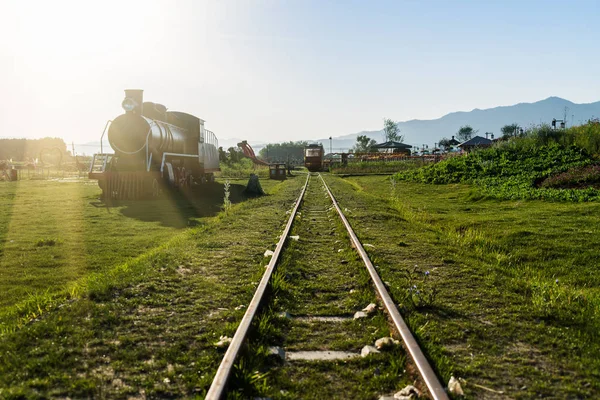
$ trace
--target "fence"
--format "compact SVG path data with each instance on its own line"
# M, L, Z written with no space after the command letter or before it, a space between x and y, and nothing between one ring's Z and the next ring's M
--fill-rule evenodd
M54 165L48 165L17 163L10 163L6 162L0 164L0 180L14 180L12 171L16 171L17 180L38 180L61 179L80 179L87 178L87 174L89 169L89 162L67 163L58 166Z
M423 163L436 163L449 156L446 154L438 154L415 156L417 155L409 155L397 153L355 153L353 157L348 157L348 163L355 162L366 162L381 161L385 162L398 161L419 161Z

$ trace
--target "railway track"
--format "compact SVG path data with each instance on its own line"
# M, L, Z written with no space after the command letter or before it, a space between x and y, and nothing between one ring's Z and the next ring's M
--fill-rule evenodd
M251 302L225 354L206 397L214 400L223 398L228 388L227 384L255 319L264 309L279 312L280 326L284 334L274 338L269 350L275 360L269 364L269 384L273 397L294 398L377 398L395 393L415 378L406 374L406 353L410 357L420 376L428 396L434 399L448 399L447 395L399 312L367 254L351 227L322 176L309 174ZM275 295L268 287L275 275L279 277L285 276L286 286ZM392 332L401 337L402 346L388 338Z

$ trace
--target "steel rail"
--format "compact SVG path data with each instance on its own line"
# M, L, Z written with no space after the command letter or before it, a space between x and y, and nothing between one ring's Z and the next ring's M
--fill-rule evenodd
M449 399L447 394L404 320L398 310L376 270L370 260L365 250L342 211L333 195L320 173L320 178L348 232L355 249L357 250L366 266L370 276L382 301L396 328L400 334L406 347L417 367L432 397L436 400L445 400Z
M258 309L269 282L278 260L279 256L288 237L292 225L298 209L302 201L308 185L310 174L308 174L303 188L293 209L271 259L251 301L239 325L220 365L205 398L207 400L219 400L222 396L235 361L250 328L253 319Z

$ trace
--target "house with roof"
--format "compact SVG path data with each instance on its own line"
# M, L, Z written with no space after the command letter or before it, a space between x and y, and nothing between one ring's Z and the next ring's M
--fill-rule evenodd
M400 153L410 155L412 146L400 142L394 141L390 141L372 146L379 151L396 153Z
M482 148L491 147L494 142L490 139L479 136L476 136L462 143L457 146L462 150L468 152L478 148Z
M455 139L455 136L452 136L451 139L445 139L441 140L439 144L439 148L434 148L433 152L434 154L442 152L446 153L449 152L459 151L459 150L455 148L461 143L459 141Z
M460 143L459 141L455 139L455 136L451 136L453 137L448 141L448 145L452 147L458 146Z

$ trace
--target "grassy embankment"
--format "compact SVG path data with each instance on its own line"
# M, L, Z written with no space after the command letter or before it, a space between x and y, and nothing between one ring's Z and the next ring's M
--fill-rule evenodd
M231 335L244 310L235 307L249 301L262 270L263 252L274 243L285 213L292 203L302 182L301 178L280 183L272 181L262 183L270 195L255 199L249 199L212 218L201 218L195 227L175 236L163 232L161 244L140 256L79 279L74 294L60 290L43 314L21 327L12 326L0 338L0 398L53 396L125 398L129 396L202 396L208 386L222 354L214 345L221 335ZM132 205L131 212L140 213L139 204ZM121 241L121 247L126 244L130 237Z
M468 380L465 386L468 395L477 398L528 398L540 396L559 398L579 397L592 398L600 395L600 275L597 261L600 257L600 204L594 203L501 201L474 196L472 187L465 185L429 185L406 182L392 182L386 177L354 177L343 180L330 178L341 204L349 209L348 217L362 240L376 246L367 250L378 266L383 279L388 282L393 296L408 318L410 325L428 353L441 377L447 382L451 374Z
M600 190L598 186L600 175L595 167L599 162L598 157L590 154L586 149L572 145L566 146L556 142L545 143L538 137L525 137L498 144L491 148L478 150L461 157L455 157L415 170L397 173L395 179L435 184L464 183L473 184L482 195L503 199L538 199L558 201L591 201L600 199Z

